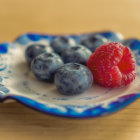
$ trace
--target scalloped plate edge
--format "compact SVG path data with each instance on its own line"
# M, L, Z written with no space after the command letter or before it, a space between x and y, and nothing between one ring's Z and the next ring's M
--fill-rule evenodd
M0 96L0 102L3 102L9 99L11 99L15 100L20 103L21 103L26 106L38 111L52 115L64 117L73 118L84 118L95 117L108 115L120 110L121 109L125 108L127 106L132 103L139 98L140 98L140 93L134 93L132 94L121 96L116 100L110 103L108 106L104 107L102 106L104 105L99 105L95 107L89 109L85 109L85 110L81 112L77 112L76 110L71 108L72 107L68 107L61 105L63 106L58 105L58 106L66 109L66 111L63 111L65 110L58 108L54 108L48 106L51 106L47 104L45 105L40 103L32 99L26 97L14 95Z

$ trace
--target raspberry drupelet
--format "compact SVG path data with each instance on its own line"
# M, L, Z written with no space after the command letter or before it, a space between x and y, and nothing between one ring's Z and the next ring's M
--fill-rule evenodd
M96 49L95 51L90 57L87 63L87 66L91 71L94 77L94 81L99 84L105 87L120 87L125 86L129 84L135 79L136 75L136 62L134 57L132 53L128 47L124 46L120 43L115 42L111 42L103 45Z

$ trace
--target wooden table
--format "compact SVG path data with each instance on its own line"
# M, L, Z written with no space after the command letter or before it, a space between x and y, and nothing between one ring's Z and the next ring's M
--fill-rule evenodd
M18 35L22 33L32 31L36 32L49 33L74 33L79 32L98 31L107 29L119 31L124 34L125 37L136 37L140 38L140 0L70 0L0 0L0 42L11 41ZM121 111L109 116L101 118L92 119L85 119L81 120L75 119L68 119L56 117L45 115L27 108L20 104L16 103L0 104L0 140L140 140L140 100L137 100L136 102Z

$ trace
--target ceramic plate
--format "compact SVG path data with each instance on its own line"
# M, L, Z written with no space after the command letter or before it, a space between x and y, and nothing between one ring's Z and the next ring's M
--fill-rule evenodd
M25 34L21 36L17 40L12 43L4 43L0 44L0 101L3 102L9 99L13 99L17 101L26 105L27 106L42 112L49 114L66 117L83 118L101 116L109 114L123 108L134 101L140 97L140 73L139 75L140 69L140 47L136 47L131 46L133 52L136 58L137 64L137 77L132 84L126 87L114 89L109 88L105 88L95 85L86 92L80 95L69 97L59 94L54 85L39 81L34 77L25 61L24 54L25 49L27 45L37 42L44 44L48 44L50 40L56 37L52 35L30 34ZM78 41L79 35L71 36Z

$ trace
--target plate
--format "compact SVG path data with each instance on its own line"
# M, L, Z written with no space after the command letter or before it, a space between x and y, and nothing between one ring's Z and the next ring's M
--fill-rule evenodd
M119 110L125 107L140 97L140 47L134 46L136 44L135 42L131 44L131 48L133 52L136 59L137 65L136 69L137 73L137 76L133 83L126 87L120 88L104 88L99 86L95 84L86 92L80 95L74 96L66 96L59 94L54 85L37 80L31 72L25 60L24 53L26 47L30 44L37 42L37 43L48 44L52 39L56 37L55 35L45 35L33 33L26 34L22 35L15 40L11 43L4 43L0 44L0 101L3 102L9 99L13 99L29 107L42 112L49 114L66 117L79 118L84 118L102 116L110 114ZM78 43L79 37L83 35L71 35ZM140 40L135 40L138 42Z

